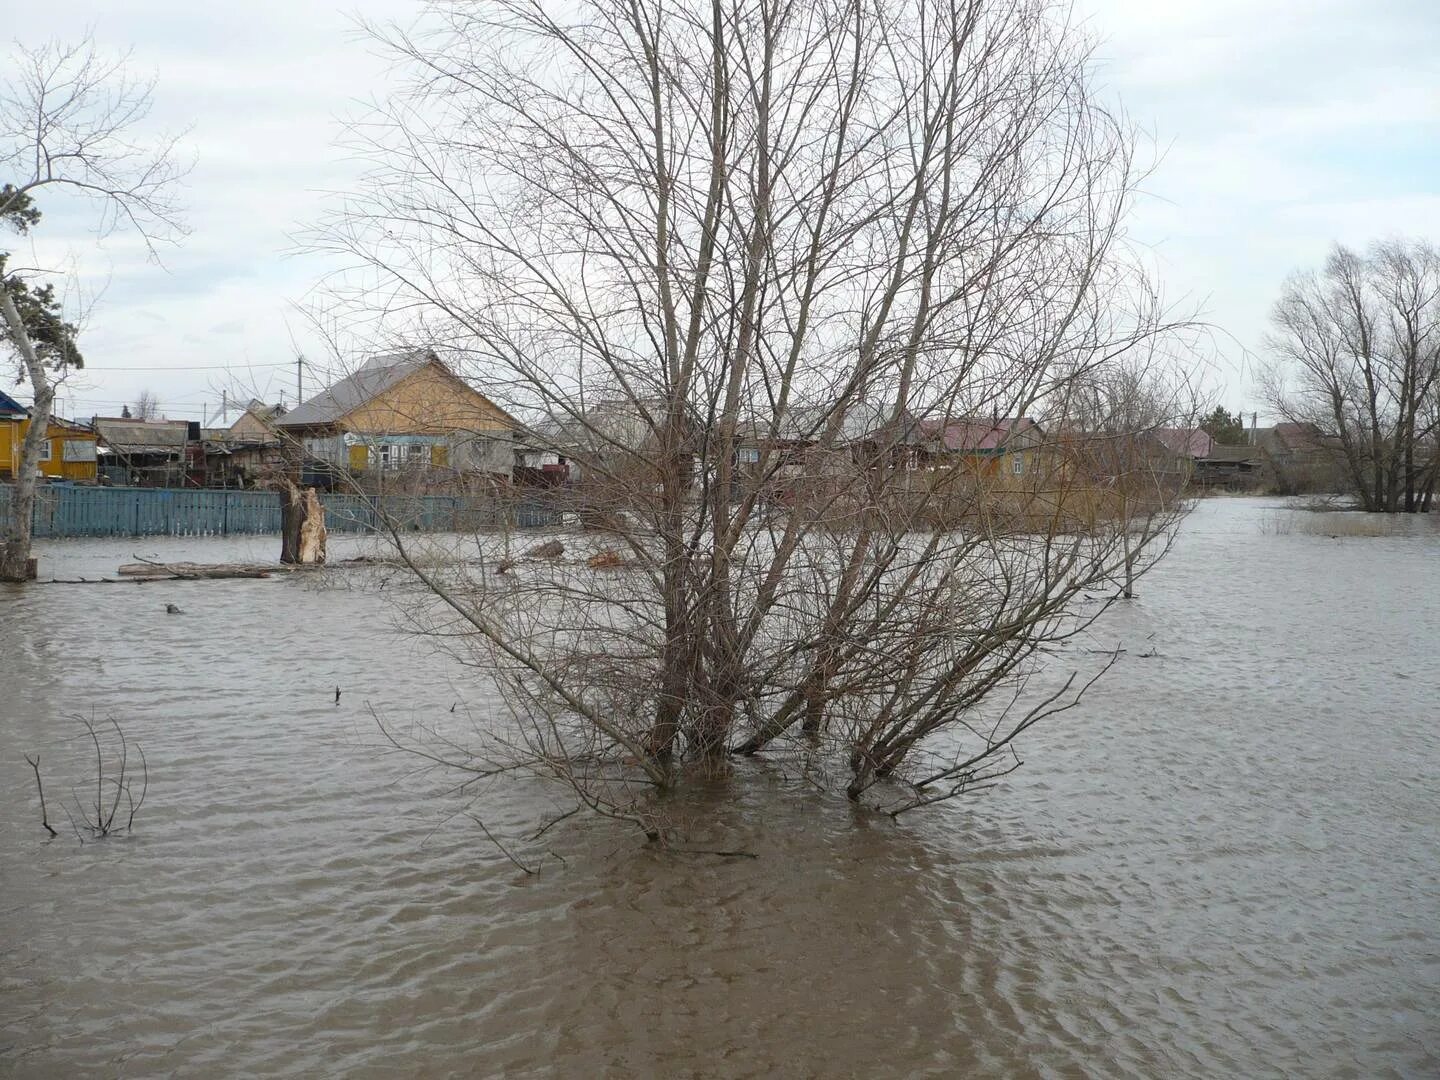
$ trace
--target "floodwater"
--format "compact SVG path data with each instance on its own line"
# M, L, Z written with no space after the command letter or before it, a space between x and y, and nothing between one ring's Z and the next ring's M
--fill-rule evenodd
M508 782L486 792L473 809L540 872L526 876L484 839L452 777L383 750L370 709L401 731L486 710L483 680L399 630L384 592L303 578L121 585L42 585L0 594L0 1071L14 1076L664 1076L1421 1077L1440 1073L1440 660L1440 536L1428 522L1375 526L1382 536L1310 534L1264 500L1224 499L1202 503L1167 561L1086 645L1129 650L1082 706L1025 738L1026 765L995 793L893 823L798 795L774 766L741 763L724 802L696 792L697 846L753 851L757 859L653 852L620 825L574 818L532 844L523 835L548 809L545 792ZM116 717L147 754L151 788L132 835L79 845L71 834L46 841L24 752L40 752L53 807L87 768L73 714ZM108 572L135 553L213 561L272 555L278 540L57 542L40 549L46 571L63 577Z

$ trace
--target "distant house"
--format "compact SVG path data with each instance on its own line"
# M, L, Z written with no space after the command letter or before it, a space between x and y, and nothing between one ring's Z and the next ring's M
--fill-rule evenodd
M231 405L210 420L209 424L202 429L202 437L223 439L233 443L274 441L279 438L275 422L287 412L285 406L277 404L267 404L257 399L252 399L245 404Z
M128 417L95 417L92 423L100 445L100 475L113 484L158 487L198 487L204 484L204 462L199 423L180 420L139 420Z
M52 416L47 428L47 438L43 448L39 467L42 475L49 478L92 483L96 478L96 434L90 427ZM13 480L18 472L22 445L30 427L30 412L9 396L0 391L0 477Z
M207 487L250 487L266 473L283 469L286 463L283 438L275 426L277 421L286 411L283 405L270 405L253 399L246 404L230 407L211 419L210 426L202 429Z
M1284 422L1254 432L1254 448L1274 489L1284 494L1291 494L1340 491L1349 487L1350 480L1346 473L1343 451L1337 438L1325 435L1316 424L1302 422Z
M1253 446L1221 444L1201 428L1156 428L1151 434L1158 443L1172 454L1179 469L1185 472L1190 483L1205 487L1249 488L1258 485L1260 478L1260 455Z
M955 418L920 420L924 460L932 467L961 464L978 476L990 480L1004 479L1010 481L1036 477L1041 471L1044 431L1036 421L1027 417L1007 418Z
M311 466L377 477L393 472L447 469L459 472L480 472L510 478L514 465L515 432L521 426L510 414L458 377L429 348L375 357L351 375L273 420L274 426Z

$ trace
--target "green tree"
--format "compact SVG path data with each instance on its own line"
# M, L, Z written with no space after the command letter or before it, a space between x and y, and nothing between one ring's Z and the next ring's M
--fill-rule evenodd
M1243 445L1246 441L1246 431L1242 415L1238 412L1230 413L1222 406L1217 405L1201 425L1202 429L1218 443L1224 445Z

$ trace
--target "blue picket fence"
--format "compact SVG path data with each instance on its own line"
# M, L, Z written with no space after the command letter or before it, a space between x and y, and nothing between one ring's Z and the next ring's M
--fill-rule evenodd
M279 495L273 492L102 487L51 484L40 487L32 520L34 536L45 538L167 535L188 536L280 533L281 511ZM554 507L538 502L514 502L467 496L370 496L327 494L320 496L329 532L358 532L374 531L388 519L406 531L469 531L507 527L534 528L560 524L562 514ZM11 485L0 485L0 521L10 511Z

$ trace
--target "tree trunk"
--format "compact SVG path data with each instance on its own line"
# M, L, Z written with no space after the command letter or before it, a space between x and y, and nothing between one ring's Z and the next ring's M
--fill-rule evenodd
M33 512L37 486L36 475L48 433L54 390L9 292L0 280L0 312L20 353L32 386L34 396L28 432L22 446L3 549L0 553L0 581L21 582L30 579Z
M282 482L279 492L282 504L282 528L281 532L282 548L280 559L282 564L295 564L299 562L301 528L304 512L300 490L288 479Z

